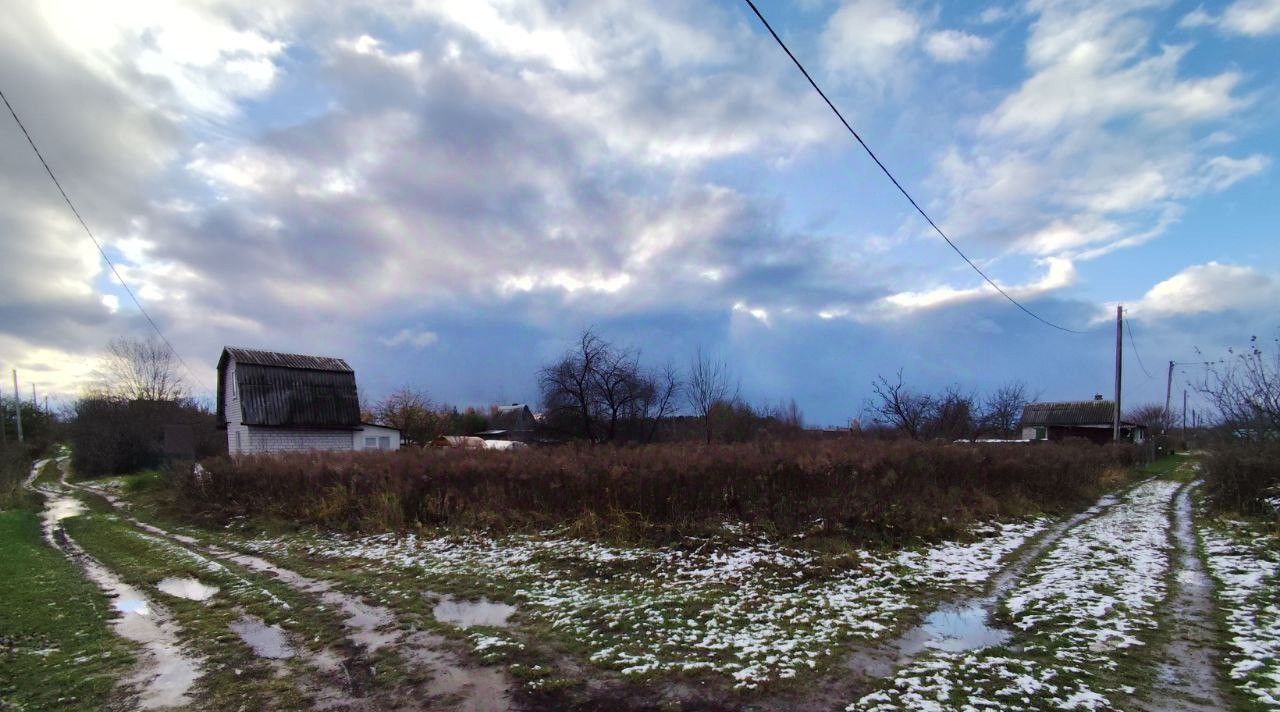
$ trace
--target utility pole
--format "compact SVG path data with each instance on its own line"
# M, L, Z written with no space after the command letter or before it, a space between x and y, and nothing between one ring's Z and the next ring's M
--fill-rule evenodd
M32 402L33 408L39 409L38 402L36 390L36 386L33 382L31 385L32 393Z
M1118 305L1116 311L1116 348L1115 371L1115 391L1113 415L1113 440L1118 442L1121 438L1121 406L1122 384L1122 345L1123 307Z
M1186 439L1187 419L1187 392L1184 388L1183 396L1182 419L1183 438Z
M14 409L17 438L18 443L23 443L23 436L20 406L20 396L18 386L18 381L16 369L13 369Z
M1171 360L1169 363L1166 388L1166 400L1163 414L1162 435L1167 431L1167 426L1171 421L1170 406L1171 392L1171 388L1175 362Z

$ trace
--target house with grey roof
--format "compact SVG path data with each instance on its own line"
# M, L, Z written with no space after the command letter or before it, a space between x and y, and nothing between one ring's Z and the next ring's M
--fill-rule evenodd
M394 450L400 447L399 430L362 423L354 371L343 359L282 353L226 346L218 362L217 422L227 433L228 452L233 455L328 450L376 449Z
M1093 400L1085 401L1031 403L1025 406L1019 426L1024 440L1062 440L1070 438L1081 438L1100 443L1112 442L1113 436L1113 424L1114 402L1097 397ZM1128 421L1121 421L1121 439L1140 444L1146 440L1146 426Z

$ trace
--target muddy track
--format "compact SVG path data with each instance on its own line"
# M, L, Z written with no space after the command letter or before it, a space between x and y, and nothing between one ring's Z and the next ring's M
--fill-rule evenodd
M414 631L401 623L390 609L365 602L358 597L341 591L335 583L306 576L259 557L211 544L144 522L123 511L125 504L105 490L84 485L67 483L71 487L104 499L122 519L143 534L184 551L191 556L225 564L231 563L272 579L341 612L351 645L346 651L323 651L312 666L332 672L336 661L346 679L348 694L341 697L326 689L319 697L325 708L368 709L444 709L468 712L486 712L513 709L513 684L505 672L496 668L471 665L447 648L444 637L422 631ZM413 669L429 672L430 680L425 689L409 691L410 695L367 689L371 670L370 655L384 649L395 650ZM242 620L263 635L261 628Z
M44 497L43 528L45 540L81 568L87 578L95 584L110 598L117 617L110 622L118 635L137 644L139 653L134 671L121 681L137 694L132 704L139 709L155 709L182 706L192 702L191 689L202 674L203 661L186 650L179 640L180 629L166 610L149 599L91 556L68 536L61 524L62 520L84 512L81 502L62 490L35 485L35 477L48 460L36 462L26 485ZM65 460L59 463L65 473Z
M1173 505L1171 534L1176 548L1176 574L1165 617L1169 630L1170 638L1157 667L1157 680L1151 699L1144 708L1153 711L1196 712L1225 709L1227 705L1223 697L1215 666L1220 654L1215 645L1222 637L1214 618L1213 586L1198 550L1191 494L1200 484L1199 480L1183 486L1178 492Z
M851 652L845 661L844 668L856 676L866 679L891 678L897 671L931 650L960 651L1001 644L1009 640L1012 633L996 625L994 614L1000 602L1038 559L1073 528L1104 513L1120 501L1123 493L1105 495L1089 508L1051 526L1017 551L1009 562L988 580L982 595L952 601L942 604L925 617L924 621L891 640Z

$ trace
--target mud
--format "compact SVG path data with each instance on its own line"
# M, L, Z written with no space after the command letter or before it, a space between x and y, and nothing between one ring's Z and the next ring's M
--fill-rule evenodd
M125 583L112 571L90 556L65 533L60 521L85 511L70 502L79 502L57 490L42 488L47 503L43 517L45 538L82 568L87 578L106 593L118 615L112 622L115 632L122 637L138 644L141 649L135 670L123 681L139 690L136 705L140 710L181 706L191 702L191 688L202 673L200 660L188 654L178 642L180 629L169 617L165 609L154 604L141 592ZM64 460L62 464L64 477L66 465Z
M488 712L512 709L512 691L510 681L504 672L494 667L472 667L462 665L456 657L445 649L445 640L439 636L423 632L416 632L407 637L407 654L413 663L429 670L432 676L429 690L439 709L457 710L461 712Z
M284 631L279 626L266 624L262 619L251 615L247 615L229 626L253 651L259 657L278 660L292 658L295 654L288 642Z
M431 680L426 692L434 702L425 708L484 712L510 709L512 705L512 682L505 672L497 668L469 666L457 655L447 649L443 638L420 632L407 634L390 609L366 603L355 596L338 591L333 583L309 577L256 556L201 542L195 538L171 532L126 515L121 516L132 525L155 536L185 545L195 555L207 555L211 564L220 566L219 561L232 562L256 573L271 577L297 591L311 595L345 614L344 624L352 643L369 653L389 647L430 674ZM459 606L459 612L465 611L469 619L505 622L515 608L483 599L477 604ZM316 689L316 709L359 707L366 701L329 689ZM321 671L343 675L351 686L347 664L331 650L307 657L307 662ZM423 706L414 701L410 708L418 709Z
M1152 698L1144 707L1149 710L1192 712L1227 709L1215 670L1216 651L1213 642L1222 638L1214 620L1213 586L1199 555L1193 517L1191 493L1201 483L1197 481L1184 486L1179 492L1174 503L1172 535L1177 549L1177 573L1166 617L1172 625L1170 642L1163 653Z

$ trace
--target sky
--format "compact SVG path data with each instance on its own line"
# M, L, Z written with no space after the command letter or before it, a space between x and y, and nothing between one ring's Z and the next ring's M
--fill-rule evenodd
M1280 329L1280 183L1279 0L1035 0L981 4L874 0L759 2L760 9L868 143L944 230L1003 288L1041 317L1084 333L1065 333L1037 322L990 289L926 225L837 121L743 3L588 0L76 2L15 3L0 29L0 85L119 271L190 368L194 392L209 395L224 344L345 358L355 369L362 397L373 400L405 384L457 405L537 400L536 373L586 327L639 354L646 365L686 365L697 348L726 360L750 403L796 400L812 425L840 425L861 414L874 377L897 373L920 390L955 384L979 392L1019 379L1043 400L1074 400L1113 392L1115 306L1123 303L1134 334L1125 351L1125 402L1162 402L1168 362L1212 359ZM0 365L54 398L72 398L89 384L108 339L150 329L62 200L9 116L0 123ZM1201 375L1179 367L1174 393Z

